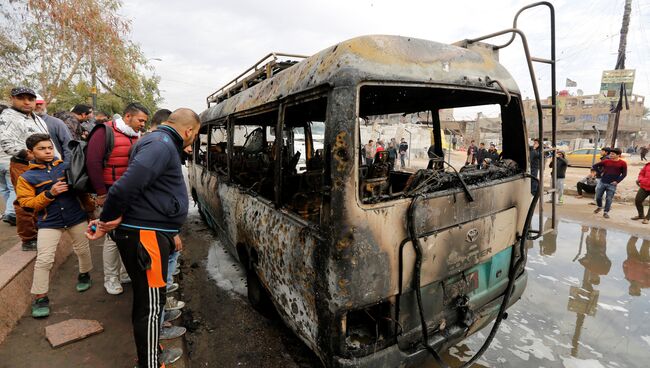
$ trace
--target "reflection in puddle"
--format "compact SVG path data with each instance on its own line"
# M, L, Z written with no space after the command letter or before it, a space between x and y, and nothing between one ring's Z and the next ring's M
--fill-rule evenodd
M650 238L646 240L617 231L581 226L575 223L559 222L557 232L545 234L539 241L527 243L529 283L523 297L509 311L509 318L503 322L494 342L475 367L512 367L615 368L648 366L650 339L650 301L648 290L650 286ZM484 341L486 335L479 333L449 350L444 358L455 367L468 360ZM551 228L550 220L546 220L543 228ZM490 325L483 332L489 331Z

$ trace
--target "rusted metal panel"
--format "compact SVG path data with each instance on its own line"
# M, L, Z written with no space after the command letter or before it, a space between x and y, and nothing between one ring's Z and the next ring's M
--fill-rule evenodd
M486 86L486 76L493 80L499 80L511 93L519 94L519 90L514 80L506 69L490 56L460 47L420 39L397 36L375 35L353 38L328 48L279 73L274 77L245 90L240 93L205 111L200 116L202 121L207 122L223 116L257 107L326 83L335 87L354 86L366 81L408 82L471 86L501 90L498 85Z
M305 343L313 349L318 350L316 343L318 339L318 320L314 287L315 279L314 260L318 239L305 230L304 222L297 219L290 221L291 214L277 210L266 200L252 195L242 188L213 180L203 184L207 190L200 190L198 194L201 200L207 202L212 212L218 205L221 216L216 218L217 227L224 231L219 234L232 254L238 255L237 245L245 245L256 252L256 265L260 280L267 290L272 290L273 300L279 313L288 326L299 335Z

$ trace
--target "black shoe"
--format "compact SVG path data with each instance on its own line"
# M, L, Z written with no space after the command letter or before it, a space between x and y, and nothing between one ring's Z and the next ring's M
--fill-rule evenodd
M11 226L16 226L16 217L12 215L4 215L2 219L3 222L7 223Z
M37 241L35 240L31 240L22 243L22 250L25 251L36 251L37 249Z
M594 212L595 214L599 213L602 209L603 208L599 207L595 209Z
M78 292L82 292L87 290L91 287L92 283L90 276L88 272L84 273L80 273L78 276L78 281L76 285L76 289Z

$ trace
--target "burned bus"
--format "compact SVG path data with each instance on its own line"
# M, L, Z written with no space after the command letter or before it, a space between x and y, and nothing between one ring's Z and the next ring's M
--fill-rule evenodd
M519 88L507 70L493 56L493 49L444 44L400 36L363 36L339 43L307 58L273 53L208 98L208 109L200 114L202 124L189 168L190 190L202 216L247 270L249 300L257 310L274 308L286 324L329 367L395 367L421 363L491 323L522 295L527 281L524 244L536 197L531 194L531 179L528 157L528 139ZM499 110L501 131L500 157L486 165L462 165L445 159L440 114L446 110L488 105ZM363 159L367 137L399 141L417 128L432 137L429 145L438 154L433 165L413 154L410 167L392 163L388 147L375 153L372 163Z

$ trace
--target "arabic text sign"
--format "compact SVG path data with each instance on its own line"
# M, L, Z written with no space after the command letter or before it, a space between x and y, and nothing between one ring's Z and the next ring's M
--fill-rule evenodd
M616 102L619 100L619 96L621 83L625 83L626 95L631 97L635 74L635 69L625 69L623 70L609 70L603 71L601 82L600 93L601 98L607 99L611 102Z

